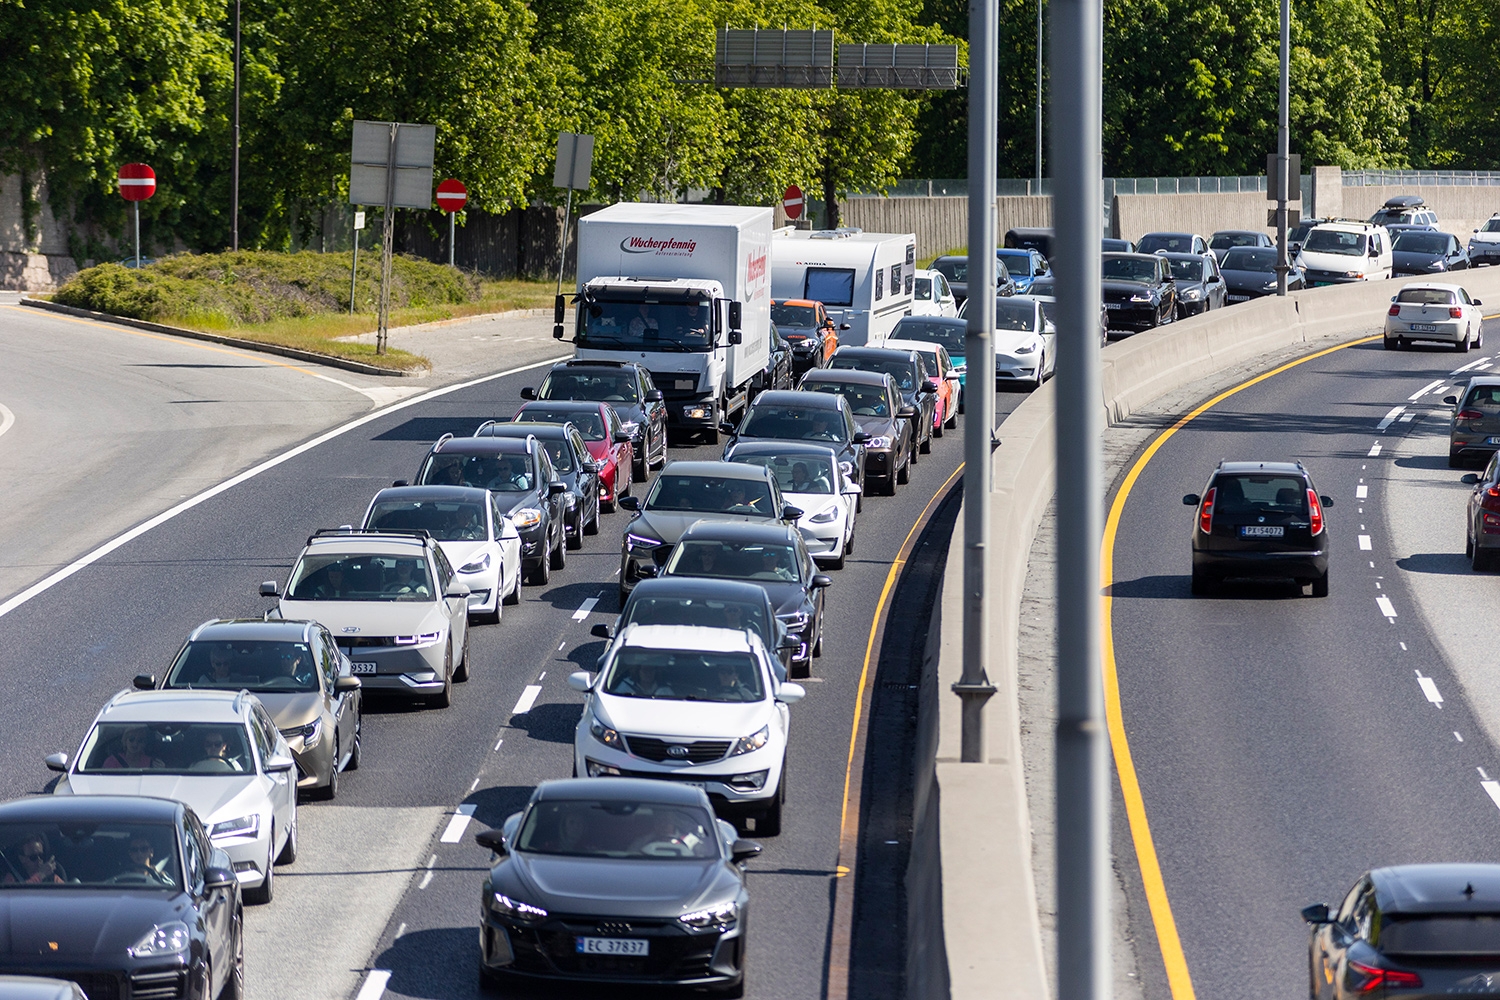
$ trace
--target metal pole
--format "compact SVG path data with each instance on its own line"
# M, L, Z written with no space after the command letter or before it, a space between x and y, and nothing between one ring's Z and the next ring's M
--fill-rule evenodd
M449 212L450 223L449 242L449 263L450 267L455 267L455 246L456 224L456 212Z
M1281 22L1278 141L1276 164L1277 170L1277 201L1276 220L1278 253L1277 258L1277 296L1286 296L1289 265L1287 251L1287 210L1289 186L1289 67L1290 31L1290 0L1281 0Z
M133 201L134 236L135 250L135 267L138 272L141 267L140 230L140 201Z
M351 270L351 290L349 300L349 313L353 316L355 309L355 301L357 281L357 269L360 229L356 228L353 231L353 254Z
M1053 0L1049 64L1069 68L1051 79L1054 240L1058 308L1056 402L1058 560L1056 790L1057 958L1059 1000L1103 1000L1111 995L1110 917L1109 768L1102 690L1099 566L1104 498L1101 462L1103 413L1098 355L1101 282L1102 192L1102 0Z
M235 0L234 14L233 61L233 95L231 208L231 249L236 252L239 247L238 209L240 169L240 109L241 87L241 0Z
M556 294L561 294L561 290L566 261L566 252L568 243L569 223L571 211L571 203L573 190L570 186L567 194L564 224L562 231L561 250ZM576 150L573 158L576 164ZM570 167L570 184L572 179Z
M995 207L997 165L997 98L998 0L970 0L970 72L968 130L968 286L966 343L964 521L964 598L962 679L952 687L961 700L961 761L984 762L987 758L983 709L995 690L988 680L990 611L987 563L990 535L991 457L995 407L994 329L996 304Z
M396 155L398 124L392 122L389 127L389 138L386 195L383 218L383 239L377 337L377 354L384 355L388 337L390 283L393 251L393 206L395 190Z
M1035 147L1035 166L1036 194L1040 195L1043 173L1043 0L1037 0L1036 44L1037 48L1036 67Z

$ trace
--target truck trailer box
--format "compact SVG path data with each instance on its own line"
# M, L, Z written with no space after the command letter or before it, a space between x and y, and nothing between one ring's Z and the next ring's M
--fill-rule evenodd
M802 299L821 301L836 324L848 324L848 330L839 333L841 344L874 346L885 341L901 317L910 314L913 298L916 249L915 234L866 233L856 229L809 231L787 227L774 231L771 242L771 290L775 300Z

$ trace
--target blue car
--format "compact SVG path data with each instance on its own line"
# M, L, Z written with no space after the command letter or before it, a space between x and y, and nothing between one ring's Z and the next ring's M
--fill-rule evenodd
M901 319L889 335L890 339L930 342L943 345L959 377L960 392L959 399L959 412L963 412L964 390L966 379L966 342L967 320L962 317L906 316Z
M1036 278L1050 276L1050 268L1046 257L1036 250L1019 249L996 249L997 258L1003 262L1016 284L1016 294L1027 294Z

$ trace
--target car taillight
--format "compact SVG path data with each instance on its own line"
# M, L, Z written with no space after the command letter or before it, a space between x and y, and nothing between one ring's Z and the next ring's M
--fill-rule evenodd
M1211 533L1214 504L1215 500L1216 488L1210 488L1205 494L1201 503L1199 514L1201 531L1206 534Z
M1458 307L1450 307L1449 312L1450 318L1454 318L1457 319L1462 318L1463 314L1462 309Z
M1350 970L1365 979L1356 988L1358 993L1370 993L1382 987L1409 988L1423 986L1420 975L1412 972L1379 968L1366 965L1350 960L1349 965Z
M1400 306L1397 304L1392 304L1389 309L1388 315L1393 316L1399 316L1400 312Z
M1324 529L1324 517L1319 498L1314 490L1308 489L1306 493L1310 511L1310 524L1311 534L1315 536L1321 533Z
M1484 415L1482 411L1474 409L1465 409L1458 412L1455 419L1460 420L1475 420L1482 419Z

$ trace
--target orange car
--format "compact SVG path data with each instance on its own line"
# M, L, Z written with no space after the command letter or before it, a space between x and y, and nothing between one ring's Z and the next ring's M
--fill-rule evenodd
M771 307L771 318L780 333L792 346L792 372L794 380L810 369L825 367L839 345L838 329L821 301L790 299L786 300L773 300ZM850 328L846 323L841 329Z

